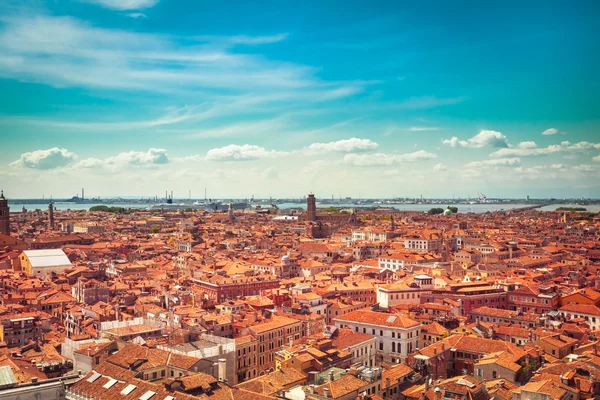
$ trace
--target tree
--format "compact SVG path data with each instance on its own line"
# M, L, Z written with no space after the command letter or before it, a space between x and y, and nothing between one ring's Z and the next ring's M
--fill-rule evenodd
M432 208L428 211L428 215L434 215L443 214L444 210L441 208Z

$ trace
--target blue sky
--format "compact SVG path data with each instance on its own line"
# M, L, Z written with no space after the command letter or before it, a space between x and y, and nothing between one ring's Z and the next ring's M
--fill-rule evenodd
M480 191L489 196L600 197L600 44L600 6L595 2L399 2L312 2L217 2L162 0L92 0L10 1L0 4L0 184L11 197L72 196L84 185L89 196L160 195L166 190L202 197L205 186L214 197L299 197L310 191L327 198L331 194L356 197L473 196Z

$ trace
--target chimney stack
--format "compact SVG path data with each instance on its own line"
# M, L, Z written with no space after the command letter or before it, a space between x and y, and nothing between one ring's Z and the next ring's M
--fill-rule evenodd
M226 376L226 359L222 358L218 360L218 381L223 382L227 381Z

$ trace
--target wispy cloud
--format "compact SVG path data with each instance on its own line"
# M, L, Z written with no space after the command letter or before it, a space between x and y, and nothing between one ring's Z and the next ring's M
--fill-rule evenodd
M257 45L277 43L281 42L287 39L289 35L288 33L283 33L274 35L266 36L251 36L243 35L233 36L228 39L233 44L253 45Z
M414 127L409 127L408 130L412 132L435 131L437 131L441 128L437 127L433 127L419 126L412 126Z
M166 125L176 124L192 120L198 120L211 115L212 109L202 109L200 105L191 105L180 107L170 107L166 109L164 115L157 118L145 120L117 122L75 122L25 117L4 117L0 119L2 122L9 123L13 122L39 126L81 130L88 130L117 131L158 127Z
M505 157L518 156L522 157L531 156L540 156L561 153L571 154L588 152L591 150L600 150L600 143L593 143L585 141L574 143L568 141L564 141L557 145L550 145L546 147L539 147L533 142L523 142L516 146L497 150L490 155L493 157Z
M3 26L0 30L0 76L53 85L116 89L161 91L211 89L228 89L239 93L245 90L254 90L259 93L271 89L325 89L323 82L316 78L317 69L309 66L270 60L256 55L235 53L217 42L204 45L191 44L165 36L98 27L74 18L39 15L22 14L2 17ZM257 45L277 42L286 39L287 33L271 36L233 36L225 40L230 44L248 44ZM115 0L115 4L123 4L123 10L135 4ZM327 89L339 89L342 85L327 83L334 86Z
M451 98L440 98L432 96L424 96L420 97L413 97L403 101L399 103L394 106L395 108L406 109L425 109L437 107L442 106L452 105L460 103L466 100L467 98L463 96Z
M344 162L351 165L366 167L385 166L389 166L394 164L415 162L417 161L430 160L438 157L437 155L423 150L420 150L415 152L406 154L387 154L383 153L367 154L346 154L344 157Z
M158 2L158 0L79 0L83 2L95 4L109 9L122 11L133 10L137 10L149 8L154 7Z

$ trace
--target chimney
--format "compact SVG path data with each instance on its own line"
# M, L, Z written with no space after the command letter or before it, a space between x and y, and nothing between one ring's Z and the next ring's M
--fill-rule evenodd
M335 371L331 370L329 376L330 383L331 382L335 381L334 380L334 372Z
M329 398L329 389L327 388L323 388L323 397L325 398Z
M223 382L227 381L226 376L226 359L222 358L218 360L218 381Z
M386 398L388 398L389 399L391 394L390 391L391 382L390 378L386 378L386 395L387 393Z
M36 383L38 382L38 378L36 377L32 377L31 380L32 383Z

